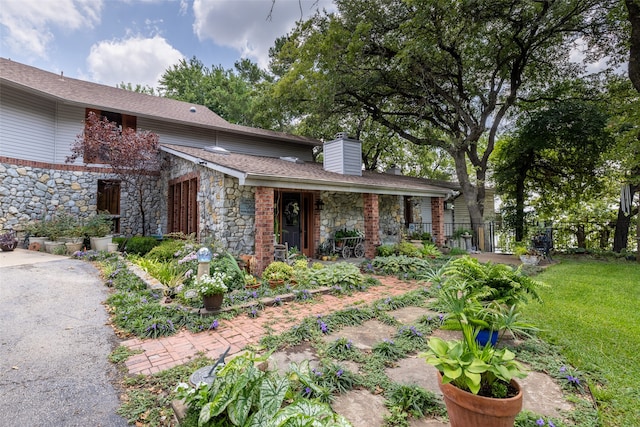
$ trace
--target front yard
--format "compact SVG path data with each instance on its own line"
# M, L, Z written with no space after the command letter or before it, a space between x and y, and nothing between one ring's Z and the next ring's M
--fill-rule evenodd
M236 316L262 316L262 310L278 310L292 327L287 329L274 327L276 321L262 322L264 333L261 342L246 348L258 353L290 351L302 345L316 365L299 364L282 373L287 385L284 401L287 405L308 400L315 402L334 402L354 390L362 390L384 400L385 426L405 426L411 418L435 417L446 421L444 406L434 394L423 387L405 385L389 372L427 349L428 336L442 329L447 313L432 311L433 299L438 293L437 286L429 286L425 279L437 277L447 259L412 259L408 257L376 258L362 265L364 280L359 280L349 267L346 284L337 282L341 268L334 274L322 273L330 279L331 298L345 298L353 302L349 306L323 315L309 315L312 307L324 304L322 293L306 299L300 287L296 298L267 309L259 303L263 297L278 298L279 293L266 289L259 292L238 289L233 293L242 297L227 298L228 311L217 317L201 316L180 309L178 318L167 316L167 307L157 303L163 297L144 288L130 275L111 261L104 262L103 266L108 284L119 290L109 299L110 306L121 304L128 309L127 315L114 313L114 323L126 334L135 333L140 336L162 336L184 327L195 332L205 329L214 334L219 322L232 322ZM520 361L552 377L564 394L563 399L575 405L573 410L552 416L523 410L515 424L519 426L551 425L560 426L634 425L640 414L634 404L640 394L636 379L640 376L639 367L633 362L640 349L640 317L636 310L640 288L640 266L631 263L581 262L572 261L552 266L536 277L550 286L539 290L544 303L531 302L523 306L523 316L542 330L536 338L526 338L510 343ZM198 368L211 363L211 359L196 357L189 363L149 376L128 376L124 370L124 362L132 353L122 346L112 355L113 361L123 367L124 385L127 390L121 412L132 424L166 426L174 424L170 403L177 395L174 388ZM366 273L395 275L409 285L406 294L375 299L357 297L374 293L377 282ZM388 327L367 350L340 333L373 321ZM396 314L413 307L425 314L404 322ZM198 411L187 413L184 425L197 425ZM166 325L166 331L156 334L149 322ZM252 310L232 308L253 300ZM595 409L591 399L591 392L597 403ZM128 322L135 327L121 329Z

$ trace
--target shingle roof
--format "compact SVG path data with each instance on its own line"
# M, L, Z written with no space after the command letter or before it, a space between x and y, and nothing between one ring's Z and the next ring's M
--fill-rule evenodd
M4 58L0 58L0 81L4 84L21 87L60 102L127 114L225 131L232 133L250 135L277 140L282 140L314 146L322 144L318 140L284 133L231 124L204 106L135 92L72 78L49 72ZM190 112L195 105L196 112Z
M284 182L289 181L298 185L303 183L315 186L319 189L342 189L342 191L375 192L386 194L429 194L443 196L451 194L451 190L442 186L435 185L428 180L419 178L368 171L363 171L361 176L344 175L337 173L325 171L322 164L309 162L303 163L297 163L277 158L256 156L236 153L218 154L199 148L166 144L162 144L162 148L174 154L180 155L195 162L206 161L213 169L224 170L237 176L243 177L247 182L273 181L275 187L277 182Z

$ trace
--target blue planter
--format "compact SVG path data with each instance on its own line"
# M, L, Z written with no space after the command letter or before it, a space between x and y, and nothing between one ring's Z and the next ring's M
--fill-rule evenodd
M476 340L481 346L485 346L489 341L490 339L491 345L495 346L497 342L498 338L498 331L484 330L480 330L476 338Z

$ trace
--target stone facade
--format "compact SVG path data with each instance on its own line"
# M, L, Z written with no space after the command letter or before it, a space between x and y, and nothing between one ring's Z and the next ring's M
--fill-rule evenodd
M379 217L380 225L379 236L382 244L393 244L399 242L401 237L404 226L404 205L402 196L388 195L381 195L379 198Z
M163 224L166 224L168 216L167 212L168 186L169 181L194 172L199 176L199 183L200 187L198 191L199 215L198 221L200 234L199 238L210 238L223 244L228 250L236 255L254 253L255 240L254 236L255 224L255 188L240 186L237 178L231 177L222 173L177 157L170 157L169 166L163 173ZM249 209L240 209L247 206Z
M76 165L63 165L8 159L3 159L0 165L0 203L0 229L13 229L20 232L28 222L39 220L49 220L59 211L84 219L96 213L98 180L113 180L118 178L106 168L93 168ZM136 193L123 182L120 197L120 233L126 235L142 234L142 226L137 201L130 198ZM159 194L157 178L152 178L144 202L146 207L147 221L151 230L154 232L160 222L160 215L156 206Z
M324 207L322 212L320 212L320 240L324 241L329 238L333 238L335 231L341 229L353 230L355 229L364 232L365 226L363 211L364 204L362 194L350 193L322 192L320 196L324 203Z

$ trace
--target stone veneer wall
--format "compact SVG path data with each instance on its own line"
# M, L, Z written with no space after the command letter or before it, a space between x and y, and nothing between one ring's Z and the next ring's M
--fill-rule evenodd
M379 221L380 223L379 236L381 244L391 244L399 242L404 228L404 205L402 196L388 195L379 195Z
M57 212L61 211L84 219L96 213L97 193L98 180L117 179L107 168L87 167L79 165L63 165L3 158L0 164L0 223L0 229L13 229L20 232L29 221L51 219ZM123 183L121 187L120 228L121 234L129 235L142 233L142 226L136 200L130 200L128 187ZM152 191L147 191L146 206L147 221L152 233L160 222L160 215L157 209L158 191L158 183L157 179L152 182Z
M251 187L241 187L237 179L226 175L222 173L177 157L171 156L168 159L169 168L164 171L166 176L163 182L168 183L168 181L196 171L199 176L200 187L198 191L199 215L199 230L201 238L211 238L220 243L231 252L236 255L254 253L255 215L247 214L241 214L240 209L241 201L248 205L255 206L255 189ZM166 202L168 198L168 184L164 184L163 193L163 212L164 224L166 224L168 216Z
M320 214L320 241L323 242L328 238L332 238L336 230L345 228L349 230L356 229L364 232L365 228L363 208L364 204L362 194L356 193L346 193L322 192L320 196L324 204L323 210Z

